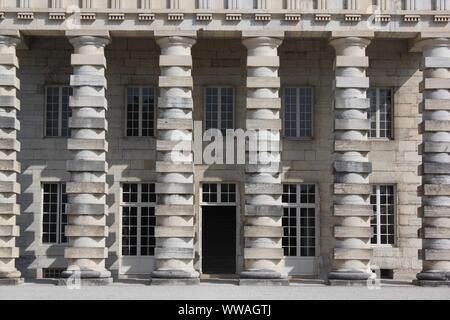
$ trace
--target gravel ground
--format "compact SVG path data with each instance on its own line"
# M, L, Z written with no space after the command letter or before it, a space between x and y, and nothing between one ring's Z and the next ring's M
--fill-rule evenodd
M450 300L450 288L422 288L409 285L391 285L383 284L381 288L371 290L366 287L330 287L319 284L293 284L288 287L260 287L238 286L231 284L203 283L199 286L182 287L178 286L150 286L143 284L133 284L117 283L104 287L83 287L78 290L70 290L65 287L60 287L49 284L28 283L17 287L0 287L0 300L31 299L69 300L88 299L96 299L113 300L117 299L148 300L271 300L288 300L359 299L366 300L389 299L403 299L407 300L428 299Z

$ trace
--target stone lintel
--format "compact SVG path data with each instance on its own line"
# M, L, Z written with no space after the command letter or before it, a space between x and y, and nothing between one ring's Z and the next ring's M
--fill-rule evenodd
M98 37L108 39L110 39L110 35L109 31L105 30L96 30L78 29L72 29L74 30L69 30L65 31L66 38L67 37L78 37L85 36L94 37Z
M197 31L195 30L183 30L176 29L172 30L155 30L154 33L155 38L172 37L183 37L194 38L194 40L197 36Z

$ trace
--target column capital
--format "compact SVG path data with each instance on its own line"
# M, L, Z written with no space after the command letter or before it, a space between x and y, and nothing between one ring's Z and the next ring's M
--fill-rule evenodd
M278 48L281 44L282 44L283 40L282 38L269 37L265 36L260 36L256 37L244 38L242 42L247 48L247 49L251 49L259 47L270 47L274 49Z
M330 45L334 47L338 55L361 55L361 51L367 48L371 42L371 40L366 38L356 37L346 37L344 38L338 38L330 40ZM349 52L345 52L349 49L359 49L360 52L356 52L359 50L352 50Z
M437 38L433 38L421 39L416 42L417 47L422 50L424 50L434 48L450 48L450 37L441 37Z
M22 41L20 32L16 30L11 30L5 29L7 30L0 30L0 45L13 46L15 47Z
M174 35L170 36L166 36L157 38L156 42L161 48L165 48L173 46L182 46L191 48L197 42L196 38L184 36Z

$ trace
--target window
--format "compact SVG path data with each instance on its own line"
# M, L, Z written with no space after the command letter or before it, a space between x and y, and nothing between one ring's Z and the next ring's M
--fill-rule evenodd
M122 185L122 256L154 256L155 248L155 227L156 223L155 210L156 201L155 184L150 184L146 183L140 184L132 183L134 184L127 183Z
M377 88L375 89L370 89L368 92L368 96L370 99L370 110L369 114L370 122L370 131L369 138L392 138L392 118L393 114L392 109L393 109L392 104L392 90L388 88Z
M374 214L371 220L371 225L373 229L373 237L371 243L377 245L395 245L395 187L392 185L374 185L371 197L371 204L373 207Z
M70 135L70 131L68 127L68 120L71 115L71 111L69 107L69 98L72 93L72 89L68 86L47 86L46 89L46 120L45 137L67 137Z
M284 88L284 136L290 138L308 138L312 137L313 119L313 88Z
M127 90L126 125L126 137L153 137L155 129L155 95L154 88L146 87L129 87Z
M62 274L65 270L66 269L58 268L46 268L42 269L42 275L43 279L57 279L61 278Z
M43 219L42 238L42 242L46 244L62 244L67 243L67 239L65 235L65 228L67 224L67 218L65 211L67 202L66 185L62 183L45 183L43 186Z
M316 257L317 238L316 233L316 223L317 203L316 186L313 184L283 184L283 194L282 199L284 208L284 212L282 221L283 227L283 237L282 241L285 257Z
M234 119L233 121L234 113L234 89L229 87L212 87L210 88L206 88L205 93L205 118L204 123L205 131L212 129L219 129L225 135L227 129L233 129L234 125Z
M209 184L207 183L202 185L202 202L210 204L227 204L236 203L236 184Z

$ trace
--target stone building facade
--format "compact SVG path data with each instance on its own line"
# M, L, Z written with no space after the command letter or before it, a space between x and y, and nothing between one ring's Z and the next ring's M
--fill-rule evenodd
M60 283L79 275L85 283L106 284L121 278L151 278L154 284L179 282L196 285L201 278L228 275L243 283L287 284L294 278L327 279L329 284L363 284L377 272L384 278L415 281L421 285L449 285L450 257L450 0L401 1L337 0L194 1L0 0L0 283L17 284L25 278L61 278ZM258 142L211 149L211 141L235 128L254 132ZM219 161L241 151L243 163ZM209 164L203 157L209 153L219 160ZM252 157L268 160L251 162Z

